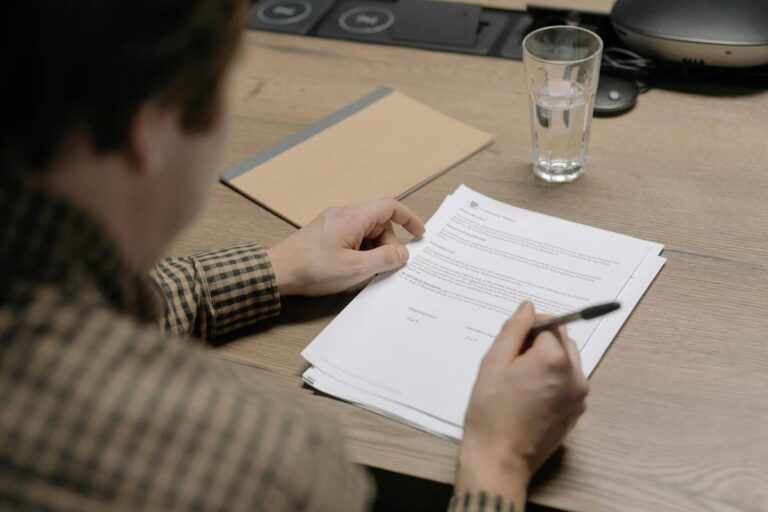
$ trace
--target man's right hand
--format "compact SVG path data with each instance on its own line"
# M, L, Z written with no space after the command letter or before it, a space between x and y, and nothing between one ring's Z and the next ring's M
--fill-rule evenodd
M588 383L582 371L577 346L563 331L541 333L525 351L525 340L534 322L537 318L532 303L524 302L507 322L484 358L473 391L465 420L464 437L460 450L456 494L480 490L500 495L513 502L518 510L524 509L528 484L532 475L554 451L585 409L585 399L588 392Z

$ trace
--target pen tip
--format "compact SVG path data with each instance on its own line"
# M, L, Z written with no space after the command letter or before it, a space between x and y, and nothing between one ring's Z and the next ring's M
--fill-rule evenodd
M605 315L618 309L622 306L617 302L608 303L589 307L583 310L581 314L582 319L587 320L599 317Z

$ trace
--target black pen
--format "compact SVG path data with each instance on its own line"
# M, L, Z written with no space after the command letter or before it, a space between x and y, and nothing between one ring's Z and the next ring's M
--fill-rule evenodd
M588 320L600 317L619 309L622 306L617 301L588 307L576 312L535 323L532 327L529 333L528 337L531 341L543 331L555 329L566 324L579 320Z

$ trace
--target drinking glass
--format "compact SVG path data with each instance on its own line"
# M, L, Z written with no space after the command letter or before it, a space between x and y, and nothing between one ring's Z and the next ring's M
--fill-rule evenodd
M554 26L533 31L522 41L527 84L530 100L533 146L533 174L546 181L560 183L573 181L586 172L589 133L599 75L603 44L599 36L588 30L573 26Z

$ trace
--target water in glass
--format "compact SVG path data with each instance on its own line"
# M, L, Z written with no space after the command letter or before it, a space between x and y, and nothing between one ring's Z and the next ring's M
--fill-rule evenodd
M566 182L571 181L582 175L586 170L589 129L595 94L588 94L582 85L566 80L551 80L534 93L531 103L532 109L533 143L534 153L533 172L542 179L552 182Z

